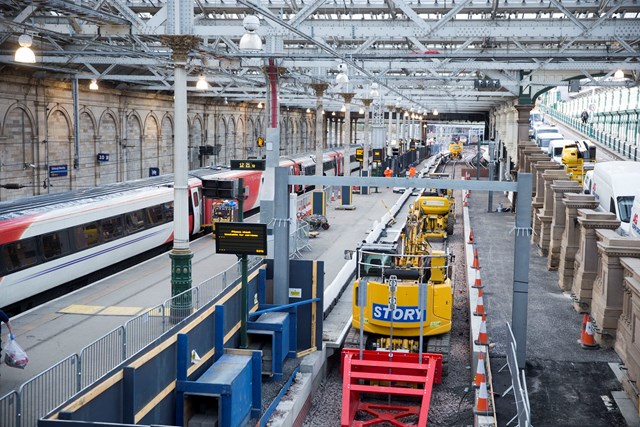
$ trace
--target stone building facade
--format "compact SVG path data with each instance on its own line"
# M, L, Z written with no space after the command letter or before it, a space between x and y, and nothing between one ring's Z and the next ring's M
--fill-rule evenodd
M78 83L78 111L77 142L71 81L42 79L25 76L12 76L2 75L0 79L0 201L8 200L147 177L156 172L161 174L173 172L174 121L172 95L128 90L101 80L99 91L90 91L86 80ZM258 108L258 103L226 104L212 98L188 96L188 124L189 128L188 155L190 169L217 164L228 164L234 158L263 157L265 149L257 146L258 136L265 137L265 109ZM280 114L281 154L289 156L314 151L314 112L283 109ZM201 156L199 147L207 145L218 147L219 153L212 156Z

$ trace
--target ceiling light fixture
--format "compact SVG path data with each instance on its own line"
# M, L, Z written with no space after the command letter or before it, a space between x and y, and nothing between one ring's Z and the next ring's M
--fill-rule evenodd
M343 63L342 63L338 65L338 68L339 72L336 76L336 83L341 84L345 84L349 82L349 78L347 72L347 65Z
M247 15L243 20L243 28L247 31L241 38L238 46L241 51L252 52L261 51L263 47L262 41L260 37L256 32L260 26L260 22L258 17L254 15Z
M198 78L196 85L196 88L200 90L205 90L209 89L209 85L207 81L206 82L206 78L204 75L200 75Z
M619 79L623 79L624 77L624 72L620 69L616 71L614 75L614 78Z
M97 79L92 79L90 83L89 88L90 90L95 91L99 90L99 87L97 83Z
M259 102L257 107L258 109L262 109L263 107L263 103L261 102Z
M437 109L434 108L432 113L435 117L436 116L439 114Z
M32 36L26 34L22 34L18 41L21 47L17 49L16 53L14 58L16 62L25 63L36 63L35 55L32 49L30 48L32 44Z
M306 113L310 113L311 112L310 108L307 108L306 111Z

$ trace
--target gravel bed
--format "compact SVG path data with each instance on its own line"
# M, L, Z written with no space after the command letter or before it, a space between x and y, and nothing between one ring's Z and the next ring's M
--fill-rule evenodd
M449 360L449 373L440 385L435 385L431 400L428 422L429 426L440 426L445 427L473 425L473 415L472 411L474 394L471 387L472 376L470 364L471 359L470 350L468 297L464 261L464 237L462 215L462 194L456 194L456 212L458 220L453 234L449 239L449 248L458 261L454 268L454 296L453 325L451 335L451 344ZM339 360L330 360L327 376L315 392L313 398L312 406L303 427L320 427L340 426L342 396Z

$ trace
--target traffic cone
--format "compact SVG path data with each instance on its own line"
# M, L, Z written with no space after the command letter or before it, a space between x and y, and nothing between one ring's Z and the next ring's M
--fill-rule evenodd
M332 190L331 195L331 201L335 201L335 194Z
M471 267L478 270L481 268L479 262L478 256L478 252L477 248L474 247L474 257L473 262Z
M478 336L478 338L473 342L477 345L489 345L489 343L486 328L486 318L483 314Z
M479 269L475 269L475 279L474 283L472 287L473 288L479 289L484 287L484 285L482 283L479 272Z
M489 402L487 386L486 381L481 381L480 383L478 395L474 409L474 414L479 415L491 415L489 408Z
M599 344L596 343L594 337L595 329L592 321L589 315L585 313L583 319L583 327L581 335L580 343L582 348L591 350L599 348Z
M482 351L478 356L477 367L474 379L473 387L479 388L482 382L486 382L486 372L484 364L484 359Z
M472 244L474 243L474 235L473 230L471 227L470 229L468 241L467 243Z
M478 295L476 308L474 312L473 311L473 315L478 316L483 316L486 314L484 309L482 288L481 290L479 287L478 291Z

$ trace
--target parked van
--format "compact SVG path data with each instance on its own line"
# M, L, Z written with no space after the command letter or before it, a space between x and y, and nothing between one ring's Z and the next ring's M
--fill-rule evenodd
M549 126L551 125L542 124L544 125L534 126L533 131L533 140L536 141L538 136L539 135L543 133L556 133L561 135L560 129L555 126Z
M536 144L541 148L544 153L549 154L549 146L552 140L564 140L564 136L560 133L550 132L552 133L538 133L535 140Z
M640 238L640 190L639 188L635 195L634 200L631 211L631 215L629 234L634 237Z
M573 140L563 139L555 139L550 141L548 154L551 156L552 160L558 163L558 164L562 164L562 154L564 147L573 144L574 142Z
M631 217L631 211L640 181L640 162L626 161L610 161L595 164L593 172L593 181L591 185L591 192L599 203L599 210L614 213L621 222L621 231L625 234L629 234Z

